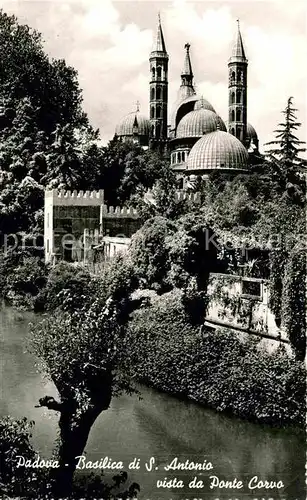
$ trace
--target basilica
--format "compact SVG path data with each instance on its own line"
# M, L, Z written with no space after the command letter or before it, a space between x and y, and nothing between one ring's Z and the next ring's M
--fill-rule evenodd
M149 82L149 118L140 113L139 108L125 116L116 127L115 133L122 141L133 141L146 148L165 150L170 151L171 167L177 174L182 185L198 176L204 178L211 172L217 170L231 174L248 172L251 156L258 154L258 137L256 131L247 121L247 73L248 61L245 54L239 23L235 42L228 63L228 124L217 114L214 108L203 96L197 95L194 85L189 42L184 45L185 53L180 85L176 101L172 107L168 124L168 64L169 60L161 23L159 18L157 33L152 52L149 56L150 77Z

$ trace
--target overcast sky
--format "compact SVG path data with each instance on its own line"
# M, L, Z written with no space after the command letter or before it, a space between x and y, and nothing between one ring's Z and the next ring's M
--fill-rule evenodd
M166 46L169 56L169 113L180 83L180 74L183 64L185 42L190 42L192 63L197 92L205 97L222 117L227 120L228 93L227 89L228 75L227 65L236 31L236 18L240 19L241 30L248 60L248 120L257 130L261 145L272 138L272 133L282 116L279 112L285 107L288 96L293 96L302 126L298 134L303 141L306 136L306 74L307 52L306 19L307 1L295 0L198 1L175 0L171 1L130 0L124 1L98 0L12 0L6 1L0 0L0 5L5 12L16 15L20 21L42 32L46 52L52 57L65 59L67 63L77 69L84 97L84 107L93 126L100 129L102 139L104 143L113 137L116 124L122 116L134 110L136 101L140 101L141 112L148 115L149 73L148 58L156 31L157 15L160 10Z

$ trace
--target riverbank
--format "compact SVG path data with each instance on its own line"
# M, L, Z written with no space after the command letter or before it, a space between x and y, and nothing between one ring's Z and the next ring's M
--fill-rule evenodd
M281 427L289 426L303 428L305 424L305 414L306 372L303 363L290 358L281 344L275 352L270 354L260 348L255 338L248 338L244 341L233 332L215 331L192 325L188 320L182 305L181 292L176 289L159 297L153 292L146 292L148 304L135 311L130 319L128 332L123 347L133 368L134 378L149 386L182 399L191 400L219 411L250 420ZM74 312L93 300L90 274L86 270L64 263L49 269L41 263L37 257L26 257L23 265L11 259L6 271L6 285L1 290L9 290L8 296L15 299L10 303L38 311L47 311L51 313L56 310L57 315L62 314L63 309L67 312Z
M297 427L303 429L305 425L305 404L306 374L304 364L289 356L281 344L275 352L269 353L260 347L256 338L242 339L233 332L221 331L212 331L187 324L181 301L180 290L159 296L151 295L150 302L147 306L135 312L129 326L129 331L126 342L137 375L146 385L183 399L187 399L229 414L278 427Z
M163 466L176 457L182 461L189 459L196 462L202 462L206 458L212 462L217 475L244 477L257 475L263 479L280 477L286 485L282 492L287 499L304 498L304 449L301 436L284 429L275 429L265 425L256 424L217 412L189 401L181 401L176 398L139 385L142 398L124 395L113 400L109 409L100 415L91 431L85 452L88 460L94 461L107 456L117 461L122 460L126 465L136 457L140 458L141 468L130 473L131 481L135 481L141 485L141 498L149 498L153 500L169 500L170 496L175 500L186 498L192 499L196 495L186 486L182 491L157 489L156 484L157 480L166 476ZM30 321L36 319L33 313L19 313L10 307L0 311L1 341L1 350L5 353L7 361L4 367L0 409L2 416L10 414L17 419L24 415L30 420L35 420L32 442L41 457L51 458L57 433L58 419L55 413L42 408L34 408L39 398L46 394L56 395L56 389L35 368L36 358L25 350ZM174 471L169 475L187 483L193 479L194 474L184 471ZM160 472L147 473L144 465L152 457L156 458ZM205 489L197 496L205 499L210 489ZM216 495L222 495L222 491L216 490Z

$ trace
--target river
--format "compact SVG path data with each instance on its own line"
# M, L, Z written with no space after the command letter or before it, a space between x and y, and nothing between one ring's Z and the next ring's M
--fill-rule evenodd
M86 448L86 460L94 461L106 456L115 461L123 461L125 468L135 457L140 459L140 469L128 472L130 479L139 483L141 487L141 499L159 500L195 499L207 500L227 499L302 500L306 498L304 487L305 445L303 435L292 432L255 424L220 414L192 403L179 401L174 397L141 387L142 398L123 396L114 400L109 410L100 415L92 429ZM33 442L41 457L50 458L57 434L57 414L42 408L35 408L39 398L45 395L57 396L54 386L37 371L35 358L25 350L29 323L35 316L30 313L20 313L11 308L4 307L0 311L0 343L1 347L0 366L0 416L26 417L36 421L33 433ZM176 457L181 461L211 462L213 469L200 472L163 469ZM249 489L245 486L255 476L262 480L282 481L285 487L278 489ZM210 488L210 475L231 481L235 478L242 481L244 487L240 489ZM166 478L183 482L185 488L157 488L157 481ZM196 475L203 483L203 487L196 489L187 487ZM148 472L145 468L145 462L149 463L150 456L155 458L154 471Z

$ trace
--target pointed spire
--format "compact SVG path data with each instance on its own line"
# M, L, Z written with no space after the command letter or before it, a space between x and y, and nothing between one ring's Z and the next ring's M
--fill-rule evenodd
M185 56L183 69L181 75L181 83L180 88L178 94L178 99L182 100L196 93L193 84L193 74L191 62L190 57L190 44L186 43L184 46L185 50Z
M234 46L233 47L232 54L230 60L230 61L234 61L234 60L238 61L247 62L244 49L242 38L240 30L240 23L238 18L237 20L238 27L237 30L237 34Z
M159 11L158 16L158 24L157 31L156 40L153 47L152 51L155 52L162 52L166 53L166 50L164 38L162 29L160 13Z
M186 76L191 78L191 82L193 78L193 73L192 68L189 51L190 47L190 43L186 43L184 47L186 50L186 52L184 62L183 70L181 74L181 76Z

